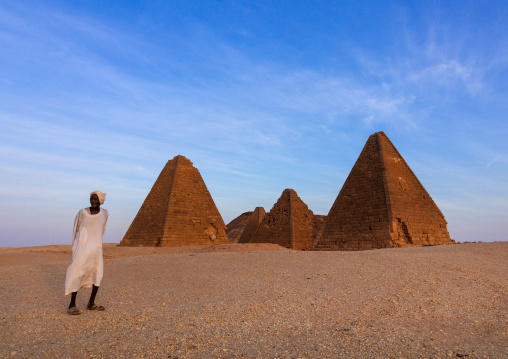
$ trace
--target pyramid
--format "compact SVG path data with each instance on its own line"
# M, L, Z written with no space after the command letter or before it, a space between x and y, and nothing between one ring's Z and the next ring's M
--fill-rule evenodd
M285 189L281 196L270 211L264 217L257 230L250 239L249 243L274 243L292 249L311 249L317 230L313 213L299 197L293 189Z
M256 207L252 214L249 218L243 231L237 243L249 243L251 239L256 231L259 225L262 221L266 213L263 207Z
M243 213L239 216L234 219L226 225L226 233L229 240L233 243L237 243L249 219L253 215L253 211Z
M370 136L333 205L322 229L316 240L315 249L342 250L357 250L378 248L431 245L453 243L447 230L447 223L443 215L423 186L388 138L383 132L378 132Z
M183 156L176 156L166 164L145 200L127 232L121 242L121 246L185 246L230 243L226 235L226 226L198 170L193 166L192 162Z

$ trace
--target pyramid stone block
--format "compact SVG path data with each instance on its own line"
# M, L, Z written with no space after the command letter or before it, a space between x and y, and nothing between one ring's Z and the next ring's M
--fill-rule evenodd
M249 218L243 231L237 243L249 243L254 234L257 230L258 227L262 221L266 213L263 207L256 207L253 213Z
M317 224L314 214L299 197L295 191L291 189L286 189L270 211L264 217L250 241L250 243L274 243L292 249L311 249L317 231Z
M183 156L176 156L175 158L167 162L121 242L121 246L184 246L229 243L226 233L226 226L198 170L193 166L192 162Z
M378 248L444 244L453 243L447 230L447 224L443 215L423 186L388 138L382 131L370 136L333 205L322 229L316 240L315 249L327 250L357 250Z

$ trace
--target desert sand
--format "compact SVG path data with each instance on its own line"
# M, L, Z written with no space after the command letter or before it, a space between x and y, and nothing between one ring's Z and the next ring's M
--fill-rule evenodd
M63 294L66 269L71 259L70 246L51 246L24 248L0 248L0 325L1 331L0 358L304 358L508 358L507 301L508 242L495 242L346 252L291 251L274 245L250 244L170 248L136 248L104 244L105 275L95 303L106 306L104 312L84 311L80 316L68 316L66 310L70 297ZM84 289L78 293L78 307L85 308L91 289Z

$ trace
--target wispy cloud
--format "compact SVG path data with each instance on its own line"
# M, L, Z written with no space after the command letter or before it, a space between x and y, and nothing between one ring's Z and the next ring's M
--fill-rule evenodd
M301 188L311 207L323 212L333 201L369 134L379 130L395 134L398 141L416 161L415 166L426 173L438 196L451 203L443 189L479 204L480 199L466 196L468 175L484 186L499 186L499 180L487 181L478 168L506 176L506 145L492 130L471 126L479 117L464 107L470 102L502 134L507 130L502 124L502 111L496 110L497 123L487 114L486 94L496 92L497 104L504 104L501 81L492 86L496 72L501 73L508 63L507 49L499 50L496 57L469 50L468 30L455 31L436 17L414 28L412 19L393 25L394 35L380 46L364 47L365 42L348 41L339 56L349 57L354 64L348 66L336 61L313 66L312 62L286 61L259 48L251 49L245 39L256 40L256 30L239 28L240 41L232 41L231 34L222 32L202 19L185 18L180 26L159 28L103 21L92 13L77 13L71 5L59 8L45 3L21 3L0 3L0 169L9 175L0 181L0 197L14 201L17 193L25 193L19 199L35 202L63 192L65 197L91 183L114 189L123 209L138 206L166 161L179 153L189 157L210 182L209 188L227 204L230 218L241 205L234 201L246 200L251 207L257 201L271 203L286 186ZM445 146L454 154L443 159L441 146ZM474 168L465 172L471 164L462 160L474 156ZM494 136L498 144L494 149L487 140ZM243 193L240 198L228 198L229 193ZM335 49L321 48L321 56ZM330 38L341 35L337 33L324 34ZM96 177L90 168L98 168ZM439 184L445 177L448 184Z

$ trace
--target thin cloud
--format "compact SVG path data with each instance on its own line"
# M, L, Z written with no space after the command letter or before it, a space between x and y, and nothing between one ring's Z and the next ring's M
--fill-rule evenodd
M497 195L483 187L505 189L506 145L495 133L507 133L502 119L505 85L493 79L507 67L506 45L493 56L487 51L468 51L470 33L446 28L437 16L415 28L409 16L405 24L392 22L394 36L385 36L386 46L364 46L368 42L346 40L339 53L352 62L324 61L315 67L311 61L288 61L259 47L251 48L259 39L251 27L237 32L249 35L249 41L234 39L222 29L214 28L203 18L195 19L190 15L180 19L182 26L146 29L139 26L123 26L120 18L115 22L102 21L91 13L76 13L69 4L62 10L42 2L32 7L22 3L0 3L0 66L0 170L9 175L0 182L0 195L15 200L11 193L25 193L23 201L44 202L48 194L70 196L93 183L112 191L117 196L112 209L135 212L167 160L178 154L187 155L210 181L206 183L227 206L220 209L233 216L241 203L272 205L285 187L293 187L323 213L332 203L370 133L383 129L398 147L409 149L408 156L433 196L450 204L455 197L465 198L459 205L483 208L481 201L489 201ZM481 121L475 111L496 129L470 125ZM495 99L497 123L486 110L491 108L490 99ZM100 175L94 177L89 168L98 168ZM270 47L286 39L280 36ZM477 197L467 196L468 191L478 193ZM469 111L469 101L477 106Z

